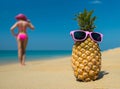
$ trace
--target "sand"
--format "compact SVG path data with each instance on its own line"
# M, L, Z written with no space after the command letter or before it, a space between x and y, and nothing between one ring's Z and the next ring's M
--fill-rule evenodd
M115 48L117 49L113 49L102 52L102 69L100 73L99 79L95 81L87 82L82 82L76 81L75 76L74 78L73 71L71 65L71 58L70 56L68 57L55 58L51 60L39 61L34 61L25 63L28 65L24 66L21 66L17 63L4 65L0 65L0 89L120 89L120 52L120 48Z

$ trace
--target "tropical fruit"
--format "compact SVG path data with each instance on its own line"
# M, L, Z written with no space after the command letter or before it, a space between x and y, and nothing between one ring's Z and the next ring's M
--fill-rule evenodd
M83 81L87 81L96 80L98 78L101 68L101 54L98 42L96 42L88 35L86 39L82 41L76 41L73 46L72 51L72 67L74 71L74 74L77 80ZM94 22L96 18L95 16L93 17L92 18L93 10L92 11L88 11L85 9L83 13L78 13L80 14L76 15L76 18L75 18L78 22L79 27L80 25L80 30L91 32L93 32L95 27Z

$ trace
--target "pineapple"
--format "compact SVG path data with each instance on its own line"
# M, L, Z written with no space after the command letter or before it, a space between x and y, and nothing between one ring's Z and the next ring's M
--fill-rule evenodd
M87 81L96 80L98 78L100 70L101 70L101 54L100 50L99 45L96 41L95 43L89 36L84 41L80 42L79 41L74 43L72 50L72 67L74 71L74 74L77 80L82 81ZM74 19L78 21L78 25L82 28L79 29L86 31L93 32L94 28L96 28L94 24L94 22L96 18L95 16L93 17L92 18L93 10L88 12L85 8L84 12L77 15L75 16L77 17Z

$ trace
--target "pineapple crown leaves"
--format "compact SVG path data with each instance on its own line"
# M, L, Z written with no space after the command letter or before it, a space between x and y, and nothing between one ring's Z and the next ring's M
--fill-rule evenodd
M83 13L80 13L74 16L76 16L75 20L79 21L78 22L79 27L80 25L81 30L89 31L93 31L96 27L94 24L95 19L96 21L96 16L91 17L93 16L92 15L94 11L92 10L88 12L85 8Z

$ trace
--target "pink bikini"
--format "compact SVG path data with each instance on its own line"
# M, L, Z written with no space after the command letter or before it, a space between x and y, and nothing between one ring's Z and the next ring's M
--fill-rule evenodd
M17 36L18 39L22 40L26 40L28 38L27 34L23 33L19 33Z

